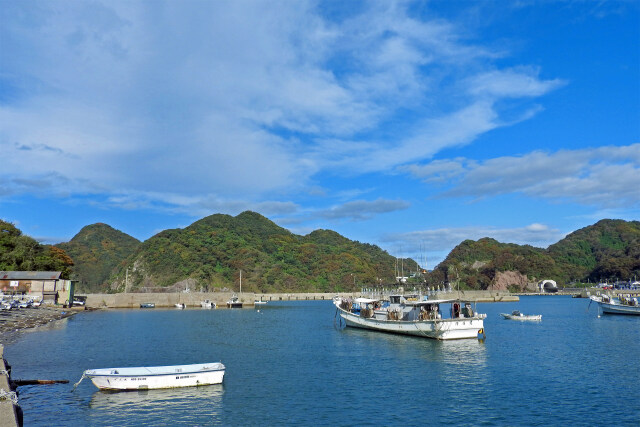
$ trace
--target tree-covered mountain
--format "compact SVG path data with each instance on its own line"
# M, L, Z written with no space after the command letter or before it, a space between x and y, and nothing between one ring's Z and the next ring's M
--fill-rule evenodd
M457 282L461 289L494 289L529 283L534 283L542 279L552 279L561 284L577 281L628 280L636 276L640 277L640 221L602 220L597 223L569 234L562 240L546 249L532 247L527 245L505 244L489 238L484 238L477 241L466 240L453 249L447 257L428 277L429 284L434 285L444 282ZM519 283L497 283L498 279L504 279L504 272L515 272L519 275L511 275L512 280L520 278Z
M22 234L21 230L15 227L12 223L0 220L0 271L60 271L62 279L69 279L73 263L72 259L63 250L51 245L42 245L32 238Z
M82 292L92 291L97 292L107 291L109 287L109 280L118 270L121 265L140 245L140 241L131 236L102 223L85 226L68 243L61 243L55 246L65 251L73 260L75 264L71 278L78 281L78 290Z
M171 286L190 278L190 287L204 290L225 289L239 290L239 273L242 269L243 291L270 292L292 292L311 291L330 292L356 289L364 284L391 283L395 279L395 258L376 246L352 241L332 231L318 230L304 236L295 235L255 212L244 212L235 217L219 214L208 216L183 229L166 230L143 242L120 270L113 290ZM417 269L416 263L406 259L407 268Z

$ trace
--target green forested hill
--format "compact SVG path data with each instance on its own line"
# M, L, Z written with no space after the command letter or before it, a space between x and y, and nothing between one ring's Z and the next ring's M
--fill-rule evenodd
M103 223L98 223L83 227L68 243L61 243L56 246L65 251L73 260L75 264L71 278L78 281L78 290L82 292L103 292L109 289L109 279L117 270L127 257L131 255L140 244L138 240Z
M292 292L309 291L331 292L357 288L363 284L388 283L394 280L395 258L376 246L351 241L332 231L318 230L306 236L295 235L255 212L245 212L235 217L219 214L204 218L183 229L166 230L142 243L136 252L119 272L117 289L124 289L125 270L130 289L142 287L165 287L188 278L195 280L197 289L209 290L225 288L239 290L239 270L243 271L243 290L261 292L288 291ZM406 261L407 265L416 266L415 262Z
M548 252L568 279L587 279L592 282L603 280L627 280L635 275L640 276L640 221L611 220L607 219L569 234L562 240L548 248Z
M486 237L477 241L466 240L452 250L448 256L429 276L429 283L434 284L459 280L462 288L487 289L494 283L496 275L501 272L514 271L526 276L531 283L543 279L554 279L560 284L564 284L575 281L626 280L633 279L634 275L640 277L640 221L602 220L595 224L572 233L547 249L511 244L505 244Z
M69 242L54 246L40 245L33 239L24 235L11 223L0 221L0 270L49 270L62 271L65 278L71 277L80 281L80 290L84 292L116 292L124 290L126 277L129 289L169 287L189 279L189 287L194 290L238 289L239 270L243 271L243 290L260 292L345 291L378 284L389 284L394 282L396 259L376 246L350 240L331 230L317 230L305 236L295 235L255 212L245 212L235 217L219 214L208 216L183 229L166 230L141 243L136 239L105 224L95 224L85 227ZM546 249L523 245L501 243L493 239L467 240L458 245L436 269L427 275L428 286L437 286L445 282L458 282L460 289L488 289L507 276L529 283L544 279L554 279L561 285L574 281L627 280L640 276L640 221L602 220L595 224L576 231ZM405 271L414 271L418 268L413 260L404 260Z
M62 250L54 246L46 245L42 245L32 238L28 236L23 235L22 232L11 223L0 220L0 271L61 271L61 278L68 279L70 274L73 263L72 259Z

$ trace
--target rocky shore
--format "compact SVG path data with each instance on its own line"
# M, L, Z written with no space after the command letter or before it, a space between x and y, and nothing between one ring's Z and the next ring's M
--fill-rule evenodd
M65 318L76 314L79 310L75 308L72 309L55 306L43 306L36 308L29 308L0 311L0 344L5 344L12 340L15 334L23 330L48 324L51 322Z

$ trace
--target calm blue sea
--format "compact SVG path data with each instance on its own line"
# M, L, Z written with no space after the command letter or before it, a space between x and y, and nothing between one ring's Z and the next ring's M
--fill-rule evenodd
M598 316L597 308L586 300L557 296L549 297L524 297L517 303L478 304L477 311L486 313L486 341L470 340L443 342L350 329L337 329L334 325L335 310L329 301L274 302L260 309L224 310L119 310L82 313L50 327L25 333L5 348L5 357L13 367L13 379L69 379L69 384L19 387L26 426L307 425L416 425L420 424L505 426L566 425L638 425L640 418L640 317ZM72 387L85 369L130 366L187 364L221 361L227 366L224 385L159 391L107 393L98 391L87 378L72 394ZM543 314L541 323L505 321L498 314L518 309L527 314Z

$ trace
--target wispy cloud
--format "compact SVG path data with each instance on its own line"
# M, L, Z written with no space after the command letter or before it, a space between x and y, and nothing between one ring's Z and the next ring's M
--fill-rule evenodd
M357 200L345 203L341 205L335 206L328 209L319 211L316 215L328 219L349 219L355 221L369 219L376 215L384 213L388 213L407 209L410 205L408 202L400 200L377 199L373 201L361 200Z
M504 243L514 243L524 245L530 245L545 248L563 238L563 233L544 224L535 223L523 227L509 228L478 226L432 229L420 230L404 233L390 233L383 236L382 240L385 244L395 248L407 256L412 257L417 261L421 261L423 254L428 260L428 268L431 269L441 262L452 249L466 239L477 240L485 237L489 237Z

